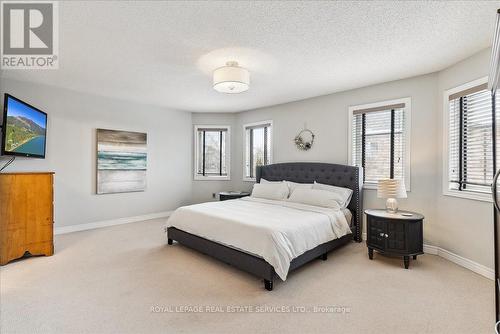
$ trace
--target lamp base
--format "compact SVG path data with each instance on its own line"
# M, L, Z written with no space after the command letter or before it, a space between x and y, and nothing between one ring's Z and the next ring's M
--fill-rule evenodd
M398 212L398 203L396 199L394 198L388 198L386 202L386 211L389 213L393 213L393 214Z

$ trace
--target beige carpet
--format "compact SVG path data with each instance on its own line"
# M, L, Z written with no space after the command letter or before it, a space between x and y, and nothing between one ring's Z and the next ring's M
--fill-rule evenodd
M375 255L374 262L367 259L366 245L353 243L330 254L328 261L315 261L291 274L286 282L276 282L274 291L267 293L259 279L177 244L167 247L161 220L143 222L57 236L55 256L28 259L9 264L1 268L1 333L373 333L493 333L493 282L436 256L425 255L412 262L410 270L403 270L401 260ZM324 313L313 313L315 306L330 306ZM251 312L227 312L250 310Z

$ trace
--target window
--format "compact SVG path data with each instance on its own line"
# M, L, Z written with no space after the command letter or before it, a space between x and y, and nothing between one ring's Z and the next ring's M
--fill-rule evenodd
M410 191L410 146L409 139L411 98L402 99L352 107L349 108L350 120L349 160L352 165L363 167L364 171L364 186L369 189L376 189L378 180L390 178L403 180L406 189Z
M493 143L495 135L495 127L498 123L494 118L494 109L500 101L497 93L496 100L492 98L492 94L487 88L487 78L483 78L456 88L445 93L445 126L445 146L447 150L445 157L445 179L444 194L482 200L490 200L490 189L495 169L498 165L494 164Z
M256 173L256 167L258 166L270 164L272 161L272 121L266 121L257 123L247 124L243 126L244 130L245 155L244 174L243 179L247 181L255 181Z
M230 180L230 156L229 154L230 126L195 126L194 136L195 148L195 163L194 180Z

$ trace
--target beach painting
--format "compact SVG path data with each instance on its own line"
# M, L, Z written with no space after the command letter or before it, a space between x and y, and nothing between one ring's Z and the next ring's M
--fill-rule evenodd
M145 133L101 129L97 129L97 194L103 194L144 191L146 187L147 157L147 134Z

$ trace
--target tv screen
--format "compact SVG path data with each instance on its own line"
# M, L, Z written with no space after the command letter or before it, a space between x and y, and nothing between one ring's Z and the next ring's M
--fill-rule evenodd
M5 94L4 105L3 131L2 154L19 156L45 158L47 119L47 114L36 108L8 94Z

